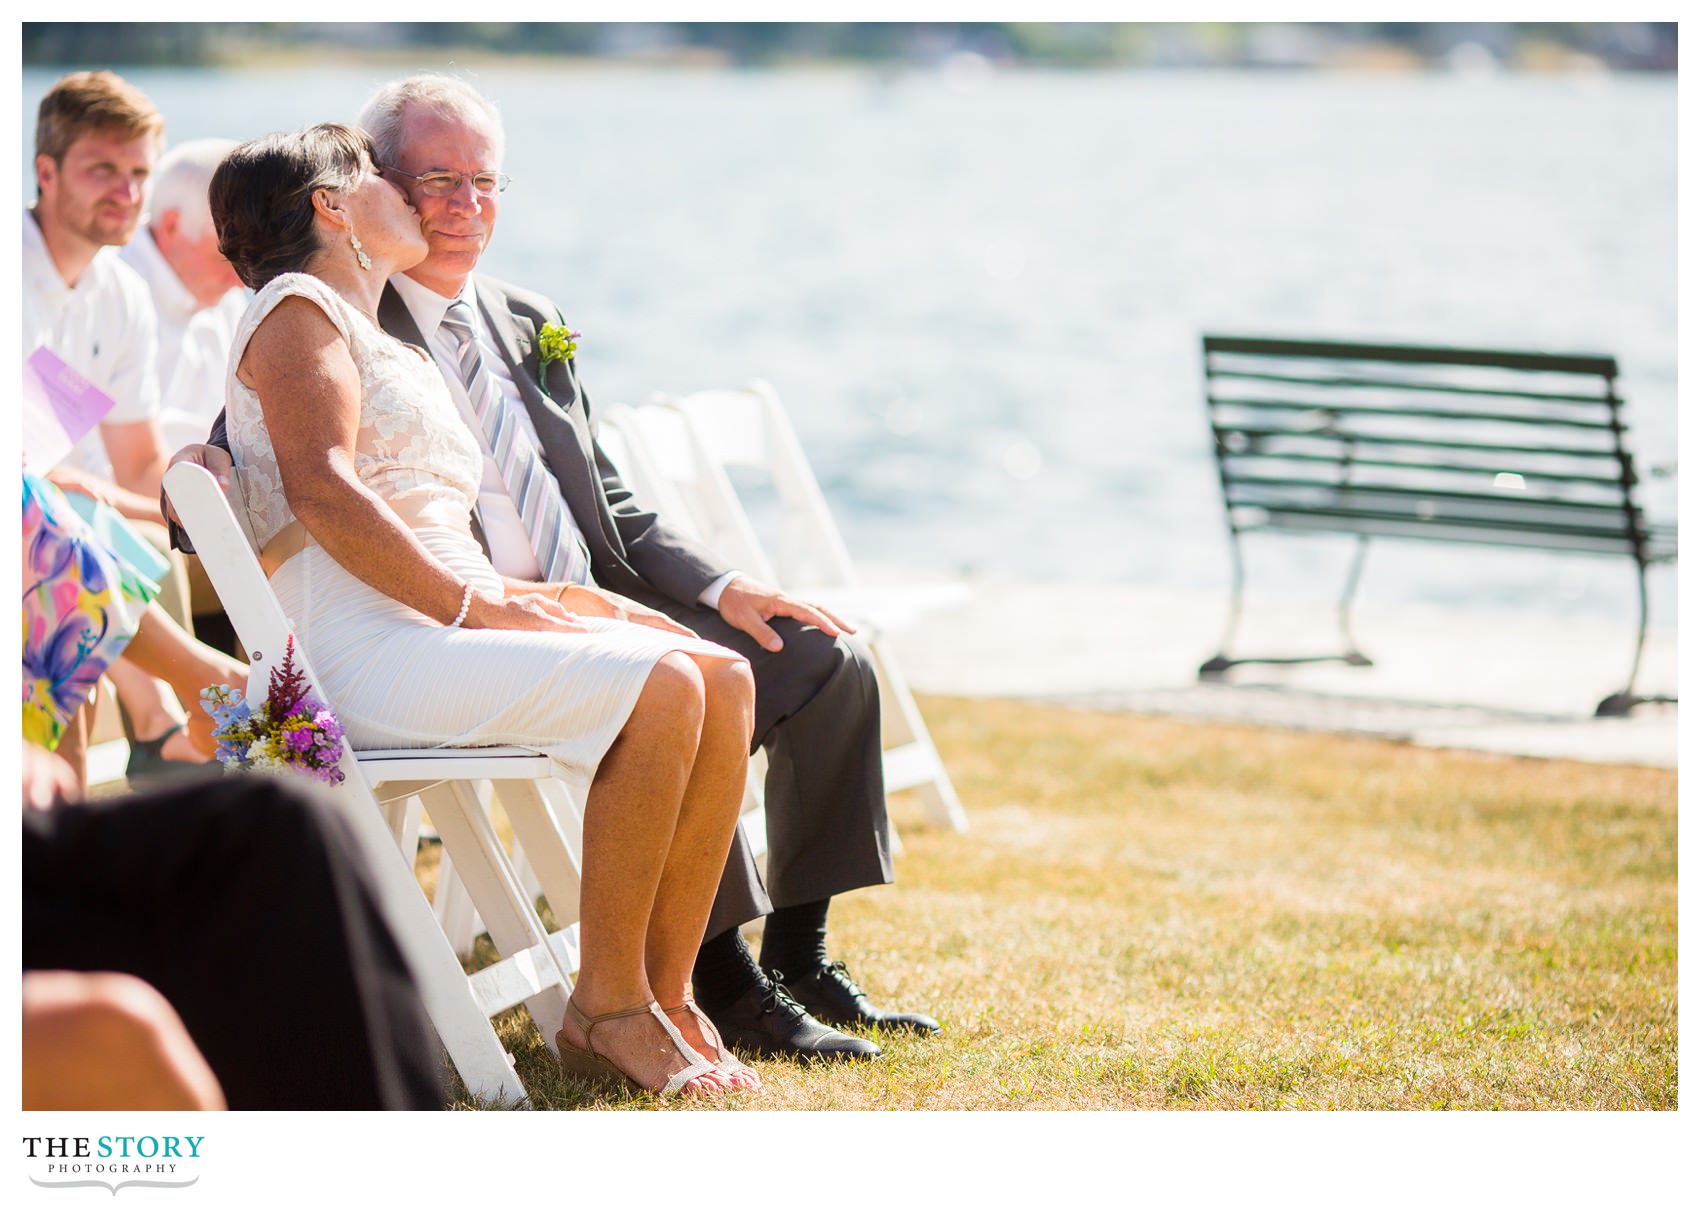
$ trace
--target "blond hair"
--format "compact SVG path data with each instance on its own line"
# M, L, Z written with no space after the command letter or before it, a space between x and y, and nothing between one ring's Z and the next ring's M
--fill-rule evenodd
M61 165L68 150L77 139L95 131L128 140L145 136L164 137L164 118L142 90L110 71L93 71L70 74L57 81L40 102L35 138L35 154L48 156Z

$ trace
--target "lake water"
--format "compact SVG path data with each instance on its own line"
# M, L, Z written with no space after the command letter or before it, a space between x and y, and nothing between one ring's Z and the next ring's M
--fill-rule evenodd
M854 555L868 564L1192 587L1227 585L1228 545L1200 392L1199 334L1221 331L1614 353L1641 468L1676 460L1676 79L1201 73L776 73L526 67L482 67L472 78L505 112L512 178L486 268L552 295L581 331L580 369L597 404L767 378L786 402ZM1490 605L1631 618L1634 579L1627 561L1386 542L1372 551L1363 588L1370 600ZM171 138L250 135L354 115L389 69L131 71L166 114ZM1252 584L1274 593L1331 595L1349 553L1349 540L1252 538ZM1675 517L1675 478L1649 478L1642 499L1656 518ZM23 72L26 157L36 101L58 72ZM1675 574L1655 572L1655 621L1674 624Z

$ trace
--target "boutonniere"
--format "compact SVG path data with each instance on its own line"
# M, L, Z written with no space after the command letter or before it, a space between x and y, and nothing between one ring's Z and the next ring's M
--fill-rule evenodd
M583 335L580 331L570 330L563 325L544 324L539 331L539 366L538 375L540 388L545 386L544 380L547 370L552 363L569 361L577 350L577 341Z

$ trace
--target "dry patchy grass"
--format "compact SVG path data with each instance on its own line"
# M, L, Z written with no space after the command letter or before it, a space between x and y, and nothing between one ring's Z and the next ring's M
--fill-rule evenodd
M834 901L833 949L886 1004L931 1011L946 1025L938 1039L880 1038L886 1056L868 1065L811 1068L765 1063L765 1092L705 1105L770 1109L1460 1108L1675 1108L1677 1095L1676 776L1670 771L1434 751L1377 741L1201 724L993 701L930 699L923 706L972 820L964 837L926 826L913 806L898 802L904 843L897 888L857 892ZM522 1075L541 1107L655 1107L656 1103L563 1082L523 1011L503 1023Z

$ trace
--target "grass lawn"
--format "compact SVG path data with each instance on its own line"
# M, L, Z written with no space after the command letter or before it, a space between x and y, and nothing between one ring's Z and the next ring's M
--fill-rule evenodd
M770 1110L1253 1108L1672 1109L1677 1101L1677 780L1675 771L1428 750L1381 741L1182 722L998 701L926 698L922 706L972 821L966 836L926 826L913 803L893 803L904 844L897 887L857 892L834 900L832 946L879 1003L934 1013L946 1030L934 1040L881 1037L885 1057L865 1065L810 1068L766 1062L763 1093L702 1104ZM522 1077L542 1107L654 1107L657 1101L563 1081L523 1010L502 1022Z

